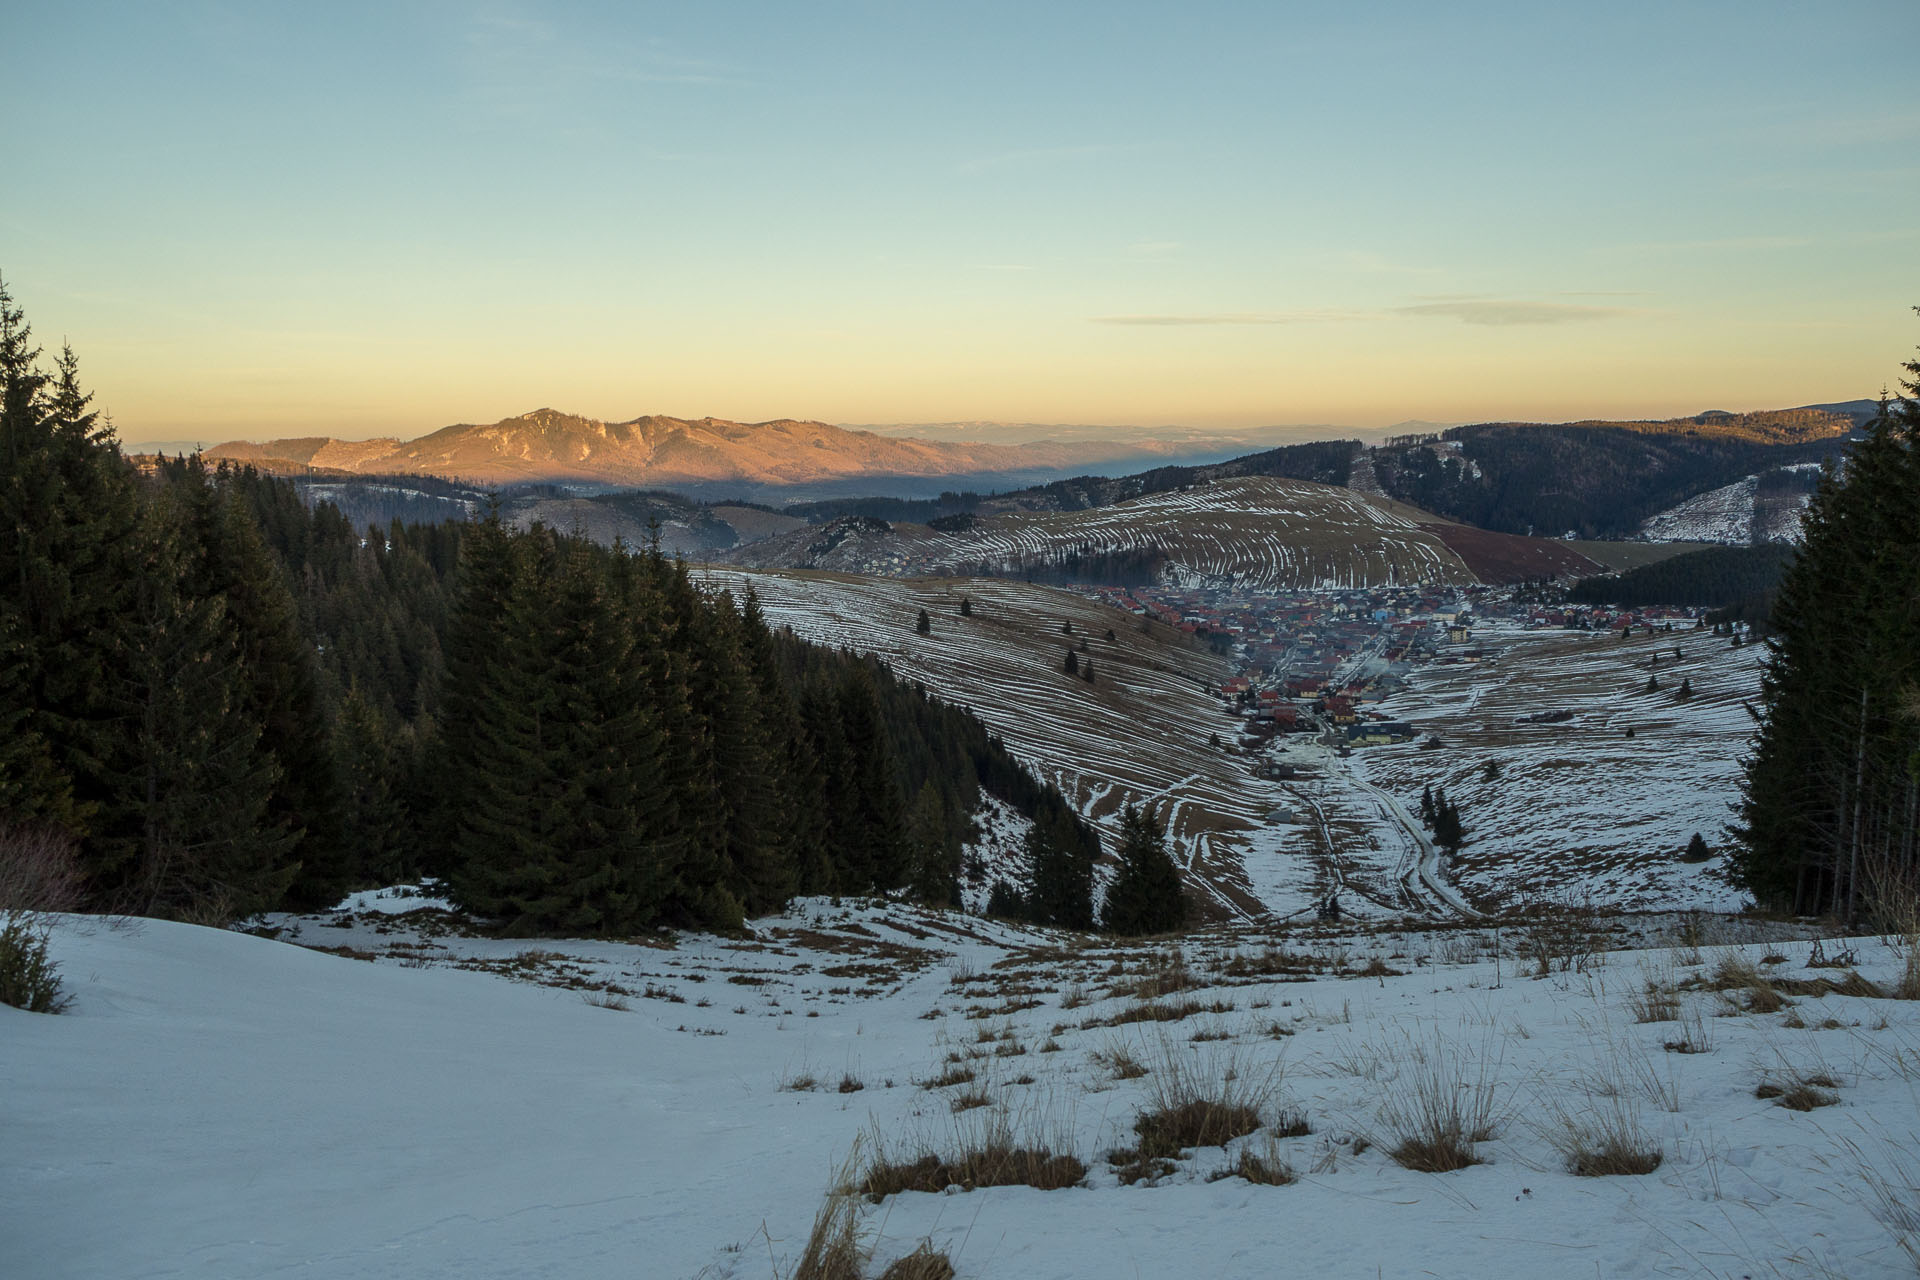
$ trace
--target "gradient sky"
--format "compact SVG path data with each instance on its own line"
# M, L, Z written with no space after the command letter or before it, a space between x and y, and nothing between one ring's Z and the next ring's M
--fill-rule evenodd
M1877 394L1920 338L1920 81L1906 64L1920 44L1920 2L1095 4L374 4L9 4L0 268L43 344L72 340L87 379L128 439L402 435L549 406L609 419L648 414L868 422L995 420L1224 426L1650 415L1777 406Z

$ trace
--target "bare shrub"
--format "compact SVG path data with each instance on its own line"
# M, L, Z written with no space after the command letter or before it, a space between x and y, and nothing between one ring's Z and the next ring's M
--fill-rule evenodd
M0 825L0 912L71 912L79 909L84 901L84 881L74 840L65 833L52 828Z
M1521 956L1533 962L1535 976L1544 978L1553 972L1584 972L1602 955L1606 940L1599 928L1599 914L1590 902L1535 904L1525 913L1519 949Z
M1505 1115L1501 1106L1500 1056L1497 1051L1472 1052L1438 1037L1425 1046L1412 1046L1400 1071L1391 1083L1379 1113L1389 1139L1388 1154L1403 1167L1420 1172L1449 1172L1479 1162L1474 1146L1493 1137Z

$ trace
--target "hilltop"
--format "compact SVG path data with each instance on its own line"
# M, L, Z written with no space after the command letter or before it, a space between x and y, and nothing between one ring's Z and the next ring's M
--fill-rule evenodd
M1600 565L1561 542L1492 533L1435 517L1405 504L1329 484L1265 475L1241 475L1070 510L1023 510L1005 501L983 504L982 511L920 525L853 516L763 539L722 557L731 563L764 568L808 568L883 574L985 574L1110 583L1140 583L1167 577L1262 589L1513 581L1598 571Z

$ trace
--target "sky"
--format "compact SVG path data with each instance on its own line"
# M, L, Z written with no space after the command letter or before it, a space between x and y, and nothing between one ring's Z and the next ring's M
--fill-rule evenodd
M1520 3L814 4L88 3L7 7L8 113L0 139L0 272L44 345L72 342L87 380L127 441L416 434L548 406L613 421L645 414L867 423L992 421L1199 426L1627 417L1775 407L1877 395L1920 340L1920 75L1901 69L1920 39L1915 0L1544 5Z

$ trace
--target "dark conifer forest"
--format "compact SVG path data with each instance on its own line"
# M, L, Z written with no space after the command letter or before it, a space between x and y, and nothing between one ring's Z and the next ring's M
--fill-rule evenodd
M356 527L328 501L308 506L289 482L191 457L136 470L90 403L71 350L45 366L21 310L0 296L0 804L6 824L66 834L78 848L88 908L216 922L279 907L323 907L353 888L435 873L463 907L513 933L625 934L662 926L733 927L800 894L906 891L929 903L956 899L960 854L982 789L1045 823L1053 838L1090 866L1099 840L1052 788L1040 785L971 714L937 701L874 660L806 644L765 624L755 601L708 589L656 547L605 547L543 527L513 530L493 511L474 521Z
M1920 617L1920 401L1888 402L1848 454L1845 467L1825 472L1806 515L1804 547L1785 571L1773 607L1757 726L1738 813L1733 875L1763 903L1850 920L1904 915L1920 886ZM1920 360L1905 363L1907 396L1920 396Z

